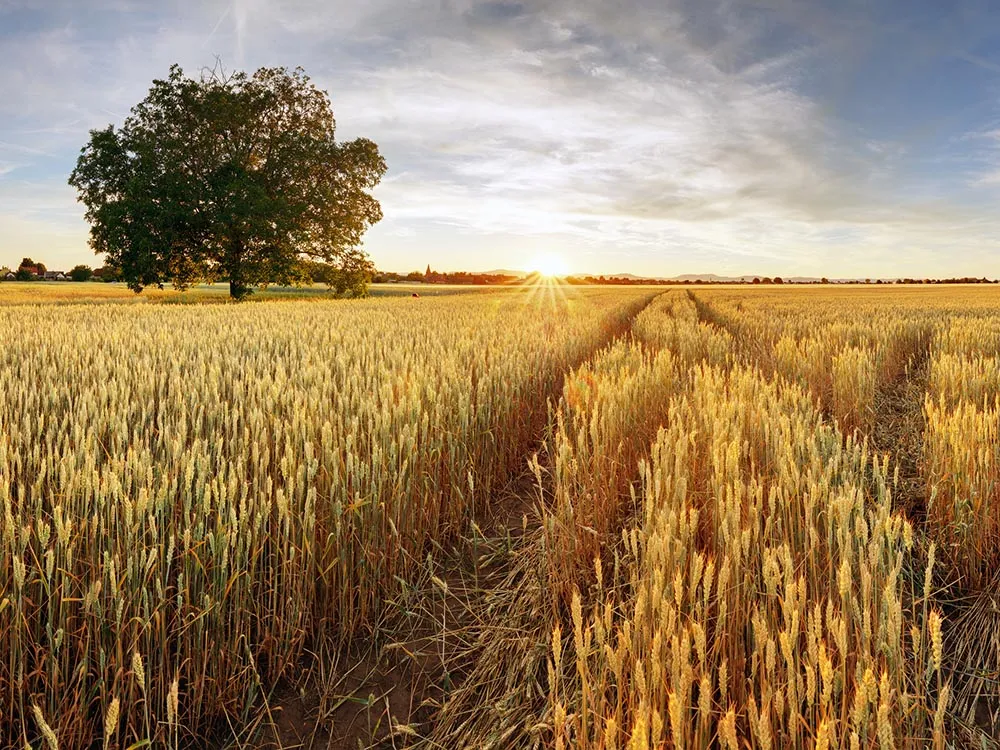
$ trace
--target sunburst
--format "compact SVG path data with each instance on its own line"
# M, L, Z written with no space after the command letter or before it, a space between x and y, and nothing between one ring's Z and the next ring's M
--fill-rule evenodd
M568 266L564 258L557 254L547 253L535 257L529 265L528 270L532 272L536 272L546 277L564 277L569 273Z

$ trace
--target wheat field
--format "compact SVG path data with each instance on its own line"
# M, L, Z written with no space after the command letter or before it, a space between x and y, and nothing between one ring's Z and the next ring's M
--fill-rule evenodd
M272 300L246 305L121 304L116 298L27 300L0 288L0 746L38 748L259 746L272 708L275 685L299 685L302 666L366 643L400 646L399 611L430 611L425 635L453 665L419 715L394 715L361 746L449 748L853 748L993 747L1000 707L1000 582L1000 435L1000 293L988 287L737 287L653 288L564 287L553 283L424 299ZM513 503L509 522L487 528L487 520ZM325 665L326 672L350 671L348 658Z

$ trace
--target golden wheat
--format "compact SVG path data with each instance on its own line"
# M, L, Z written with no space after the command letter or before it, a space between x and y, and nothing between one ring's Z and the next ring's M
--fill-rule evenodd
M894 477L887 458L870 453L865 440L879 418L879 395L919 366L936 334L956 312L940 301L894 294L890 303L869 296L849 307L839 295L801 291L714 290L690 295L668 292L645 309L632 328L636 344L617 344L570 377L553 420L554 495L545 518L550 595L572 605L553 642L567 668L553 668L561 717L554 739L567 747L789 747L919 747L942 743L948 688L943 678L942 617L929 603L931 567L920 607L908 582L917 533L893 504ZM598 587L588 571L586 555L614 562L615 577ZM632 383L659 362L660 390L635 397ZM605 399L580 399L581 380L590 394L609 394ZM986 481L981 465L969 470ZM927 667L913 652L928 653Z
M147 741L159 747L198 746L219 721L236 723L310 651L374 634L399 587L425 579L440 600L455 589L425 561L437 544L458 540L531 456L541 502L539 528L516 554L509 602L524 630L518 648L483 648L474 674L500 672L490 710L466 712L439 745L580 748L941 748L955 745L969 708L969 674L1000 671L989 652L973 665L958 663L949 626L958 603L936 603L942 580L987 611L1000 554L1000 296L992 289L709 288L603 290L541 286L446 298L224 305L0 305L0 743L68 748ZM485 596L485 613L507 634L512 619ZM918 431L919 456L897 455L907 429ZM523 683L534 658L543 688Z
M41 734L52 746L86 747L105 731L164 745L189 743L218 720L235 721L297 663L305 648L371 631L399 582L421 576L430 543L463 530L496 486L520 469L545 420L547 399L557 394L564 373L609 340L653 294L645 290L582 290L554 296L529 290L422 300L191 306L128 305L0 307L0 745Z

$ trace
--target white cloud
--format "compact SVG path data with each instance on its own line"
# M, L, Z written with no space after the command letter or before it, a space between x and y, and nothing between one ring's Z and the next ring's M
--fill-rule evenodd
M893 249L927 242L935 233L953 239L955 230L978 231L950 207L918 202L890 189L906 147L891 141L849 139L842 122L829 118L820 104L797 92L791 72L809 56L802 48L731 71L716 63L711 50L697 49L676 25L652 39L623 22L616 26L621 37L581 40L582 33L541 14L533 19L538 37L515 51L490 46L503 30L440 39L421 37L392 64L374 69L334 99L355 117L357 128L394 147L417 166L382 195L388 216L435 219L480 232L544 235L568 248L578 241L625 244L645 266L664 273L674 266L721 259L731 272L752 257L779 269L787 264L805 272L837 260L889 269L899 266L867 242ZM836 255L824 252L832 232L853 239L864 249L851 258L839 241ZM618 53L632 37L646 40L627 54ZM974 236L972 246L986 250L989 244ZM728 57L749 56L728 46ZM376 91L378 107L366 107ZM577 12L576 25L589 18Z
M961 241L967 264L997 274L991 243L998 228L990 216L943 198L941 184L908 174L916 151L901 141L857 127L811 89L810 70L861 65L849 54L875 42L879 30L866 11L834 15L792 0L693 3L634 0L625 7L600 0L379 0L356 2L237 0L194 6L180 1L160 7L107 3L90 8L117 25L100 30L70 3L58 4L41 29L0 38L0 90L13 92L0 101L0 187L0 198L16 200L0 209L0 262L10 261L10 237L80 239L80 210L63 184L88 129L120 118L176 60L192 73L219 54L227 65L301 64L330 93L343 137L372 136L387 155L391 172L379 192L387 219L371 233L367 247L381 266L404 269L440 255L451 268L510 266L529 244L577 255L594 271L768 273L891 273L900 256L934 274L954 265L948 250ZM992 185L1000 169L985 163L978 186ZM44 196L36 189L9 191L14 180L47 185ZM783 44L771 38L776 26L798 30Z

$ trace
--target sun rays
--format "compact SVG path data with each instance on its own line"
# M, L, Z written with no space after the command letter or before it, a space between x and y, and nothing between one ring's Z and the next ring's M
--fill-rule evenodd
M540 274L542 276L551 278L558 277L565 277L569 272L568 265L563 257L557 254L550 253L547 253L536 256L529 264L527 270L531 272Z
M539 307L545 307L553 310L559 307L568 305L571 301L579 296L578 291L574 285L567 283L565 279L555 275L546 275L537 270L525 279L522 287L527 295L526 302L534 304Z
M526 301L540 307L545 306L554 309L561 303L566 304L570 296L575 296L575 289L564 280L569 274L569 267L564 257L555 253L543 253L534 257L525 267L529 274L523 281L523 287L527 295Z

